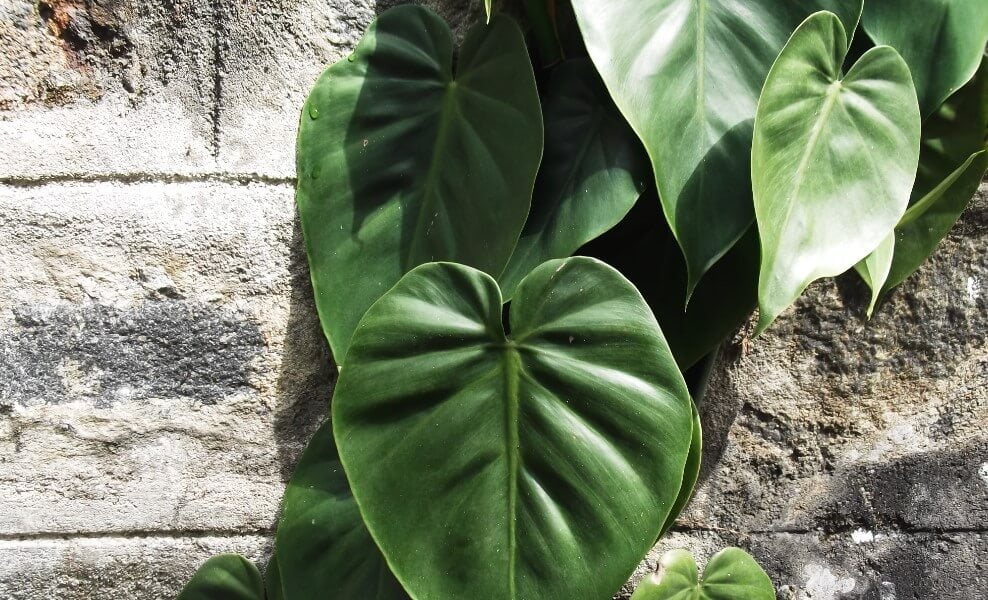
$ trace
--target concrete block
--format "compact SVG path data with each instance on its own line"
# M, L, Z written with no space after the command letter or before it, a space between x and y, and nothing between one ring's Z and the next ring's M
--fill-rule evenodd
M285 480L303 443L324 415L334 370L318 329L289 186L183 183L99 184L89 183L0 188L0 299L0 534L25 535L130 531L271 530Z
M173 538L163 537L110 537L47 539L0 540L0 596L6 600L28 600L82 598L94 600L126 599L155 600L173 600L181 588L198 566L211 556L224 552L239 552L254 560L263 561L270 552L269 541L261 536Z

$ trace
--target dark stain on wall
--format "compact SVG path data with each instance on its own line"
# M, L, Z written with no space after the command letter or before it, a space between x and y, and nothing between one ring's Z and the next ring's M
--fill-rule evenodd
M916 532L988 531L988 487L980 476L988 453L988 441L980 441L954 450L919 453L890 461L861 465L837 474L827 499L814 511L819 529L829 533L851 530L858 527L880 530L894 530Z
M257 324L248 317L210 305L183 301L165 300L122 309L97 304L78 306L22 306L14 311L14 324L0 338L0 405L26 405L53 404L76 400L90 400L98 407L106 407L120 401L162 398L190 397L204 404L213 404L226 395L250 386L251 361L265 349L265 342Z

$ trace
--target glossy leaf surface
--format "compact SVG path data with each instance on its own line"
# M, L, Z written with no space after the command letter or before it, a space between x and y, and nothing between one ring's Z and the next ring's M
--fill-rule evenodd
M303 109L297 149L297 199L322 326L338 362L342 362L353 329L369 305L413 266L434 260L450 260L468 264L496 275L502 271L514 248L526 218L542 150L541 114L532 69L520 29L507 17L494 16L489 26L479 25L468 32L453 72L453 39L448 26L430 10L411 5L385 10L371 26L351 56L330 67L318 80Z
M756 305L759 250L757 233L753 227L703 279L694 291L688 307L684 308L687 274L683 258L658 208L649 196L644 196L619 225L581 249L580 253L596 257L612 265L637 286L653 311L681 369L686 370L715 349L747 319Z
M653 544L679 492L691 439L691 407L686 387L651 312L633 286L614 269L594 259L579 257L543 263L522 282L510 307L510 335L502 325L502 299L495 281L478 270L449 263L423 265L408 274L369 310L357 330L333 400L334 427L340 454L366 524L401 582L416 600L523 600L598 600L612 597Z
M665 216L687 260L690 288L748 229L753 220L748 161L756 105L766 74L791 33L809 15L819 9L834 10L853 29L861 10L861 0L744 0L573 0L573 4L589 53L619 108L643 141L652 161Z
M244 557L234 554L221 554L208 559L197 571L178 596L178 600L265 600L265 590L261 575L255 565Z
M521 279L533 269L547 260L569 256L581 246L608 230L621 220L634 204L650 176L647 158L638 139L614 106L592 64L586 59L576 59L555 67L544 94L545 153L537 180L530 213L514 253L499 281L505 297L510 298Z
M317 432L309 443L285 492L281 519L277 531L277 554L282 574L285 600L302 600L325 597L337 600L407 600L408 596L395 579L363 523L339 459L330 423L325 423Z
M660 533L659 538L663 537L674 524L693 496L698 479L702 460L702 426L699 413L695 403L692 403L692 431L690 447L684 471L684 475L679 494L671 512L670 512Z
M847 37L839 18L824 11L810 17L796 30L769 73L758 107L753 141L751 174L762 255L759 288L760 323L757 330L762 331L816 279L843 273L865 257L889 235L906 209L918 161L921 118L907 65L894 50L886 46L868 50L845 75L840 72L847 49Z
M738 548L726 548L712 557L700 578L695 560L691 554L684 550L674 550L665 554L658 564L658 572L647 576L640 584L630 600L774 600L776 596L771 580L752 557Z
M929 115L976 73L988 40L988 7L983 0L866 0L862 25L876 43L893 46L909 65L918 94L923 115Z

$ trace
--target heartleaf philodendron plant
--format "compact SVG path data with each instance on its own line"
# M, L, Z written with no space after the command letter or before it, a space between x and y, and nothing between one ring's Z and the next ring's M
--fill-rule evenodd
M872 290L869 315L934 252L976 192L988 168L988 13L979 0L506 0L483 2L475 25L459 39L435 13L409 4L381 12L353 51L322 74L302 108L297 147L297 202L321 325L340 370L328 420L313 437L288 485L266 579L248 559L225 553L206 562L180 595L181 600L607 600L617 592L653 545L673 527L699 479L702 443L700 404L719 346L759 309L758 331L768 328L814 280L855 270ZM701 574L691 554L673 549L635 591L632 600L773 600L773 583L750 555L730 547L712 557ZM526 16L525 30L497 9Z

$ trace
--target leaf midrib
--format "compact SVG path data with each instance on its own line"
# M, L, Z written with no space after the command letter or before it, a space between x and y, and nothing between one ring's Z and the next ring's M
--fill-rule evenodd
M429 214L435 212L433 205L439 196L435 191L440 170L437 166L441 157L445 152L451 126L456 110L456 79L451 77L446 83L443 93L443 101L439 113L439 124L425 180L422 187L422 202L417 215L415 233L420 237L424 237L426 223Z
M786 213L782 221L783 226L788 226L793 210L798 203L798 199L804 182L810 159L814 153L825 128L825 124L832 112L842 91L842 82L838 79L829 84L826 99L818 117L814 123L810 137L805 147L795 174L793 192L786 208Z
M520 470L519 398L521 359L518 348L509 340L503 348L502 366L504 370L506 403L505 404L505 455L507 459L508 548L508 599L517 599L516 578L517 546L517 511L518 481Z

